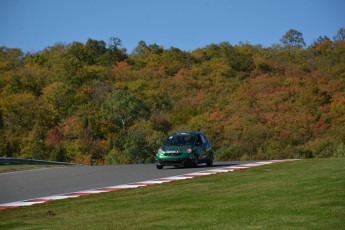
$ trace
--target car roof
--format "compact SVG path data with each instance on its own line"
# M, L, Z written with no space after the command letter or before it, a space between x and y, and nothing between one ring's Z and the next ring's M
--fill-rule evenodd
M200 132L179 132L175 133L169 136L179 136L188 135L195 136L199 134L203 134Z

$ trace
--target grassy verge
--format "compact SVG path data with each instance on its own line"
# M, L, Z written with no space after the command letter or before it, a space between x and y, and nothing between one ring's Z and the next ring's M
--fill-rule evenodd
M56 165L0 165L0 173L15 171L18 171L27 170L41 168L52 167L56 167Z
M205 176L190 180L186 180L136 189L120 191L52 202L48 203L15 209L8 209L0 212L0 229L136 229L345 229L345 159L328 159L326 160L306 160L262 166L244 170L217 175Z

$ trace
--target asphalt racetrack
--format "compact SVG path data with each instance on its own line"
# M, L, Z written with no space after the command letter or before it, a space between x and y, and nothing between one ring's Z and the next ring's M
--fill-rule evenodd
M100 188L110 186L133 183L148 180L158 179L165 177L174 176L224 167L244 164L254 162L252 161L234 161L230 162L214 162L213 167L208 167L201 165L195 168L182 168L166 167L162 170L157 170L154 164L121 165L103 166L75 166L71 167L67 166L62 167L44 168L31 170L0 173L0 204L25 200L48 196L71 193L78 191Z

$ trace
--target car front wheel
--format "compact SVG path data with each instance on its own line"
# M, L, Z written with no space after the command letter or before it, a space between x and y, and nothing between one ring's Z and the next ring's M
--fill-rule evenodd
M158 165L157 163L156 168L159 169L163 169L163 166L162 165Z
M211 157L206 163L206 165L210 167L211 166L213 165L213 157Z
M197 167L199 163L198 156L194 156L193 163L192 162L192 167Z
M212 153L209 159L206 163L206 165L210 167L211 166L213 165L213 155Z

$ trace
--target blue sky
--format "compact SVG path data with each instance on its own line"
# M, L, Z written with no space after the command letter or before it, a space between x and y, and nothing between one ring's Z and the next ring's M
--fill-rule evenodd
M0 0L0 46L6 46L12 48L20 48L25 52L36 52L60 42L66 44L76 41L85 43L88 38L102 40L108 43L110 37L119 37L122 41L122 47L127 49L129 54L141 39L148 44L156 43L166 48L175 47L188 51L204 47L212 43L227 41L234 45L247 42L253 45L260 44L266 47L279 43L280 38L290 29L295 29L302 33L307 46L320 36L333 37L341 27L345 27L345 0L196 0L78 0Z

